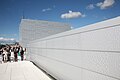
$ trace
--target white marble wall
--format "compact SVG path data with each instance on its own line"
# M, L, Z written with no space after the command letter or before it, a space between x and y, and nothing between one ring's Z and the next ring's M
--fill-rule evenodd
M29 44L28 45L27 50L28 48L28 59L33 61L38 65L44 69L49 73L59 80L120 80L120 17L116 17L118 18L115 18L97 23L90 25L77 29L65 32L47 37L47 38L40 39L33 41Z

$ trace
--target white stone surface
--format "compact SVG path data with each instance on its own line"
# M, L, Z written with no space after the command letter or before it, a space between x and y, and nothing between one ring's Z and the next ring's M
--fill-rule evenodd
M51 79L44 73L39 69L32 63L28 61L20 61L22 62L18 62L6 63L0 64L0 80L53 80Z
M119 17L97 23L90 25L77 29L69 31L54 35L41 39L36 40L31 42L28 46L27 51L28 49L28 54L29 58L28 59L33 61L40 66L46 70L55 77L59 80L120 80L120 17Z

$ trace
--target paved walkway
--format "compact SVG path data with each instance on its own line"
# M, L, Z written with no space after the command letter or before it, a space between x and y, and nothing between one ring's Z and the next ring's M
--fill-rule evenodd
M38 68L31 62L27 61L22 61L18 62L6 63L0 64L0 80L53 80L51 79Z

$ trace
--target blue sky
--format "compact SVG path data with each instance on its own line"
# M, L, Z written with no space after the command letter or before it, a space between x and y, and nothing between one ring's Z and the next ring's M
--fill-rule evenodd
M17 40L19 40L19 25L24 11L24 15L26 19L30 19L45 20L51 21L62 22L71 24L73 28L77 28L80 27L94 23L101 21L119 16L120 16L120 0L0 0L0 39L4 39L5 38L9 39L9 38L13 40L14 37Z

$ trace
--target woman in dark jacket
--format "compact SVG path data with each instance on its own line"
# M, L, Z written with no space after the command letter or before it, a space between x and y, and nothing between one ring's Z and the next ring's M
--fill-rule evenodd
M21 49L21 53L20 51L21 57L21 61L23 61L24 57L24 51L22 47Z
M14 48L14 54L15 62L17 62L17 57L18 49L17 48L18 47Z

